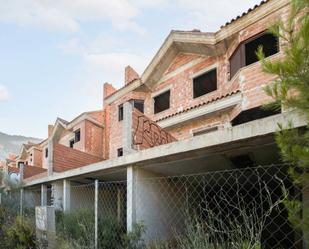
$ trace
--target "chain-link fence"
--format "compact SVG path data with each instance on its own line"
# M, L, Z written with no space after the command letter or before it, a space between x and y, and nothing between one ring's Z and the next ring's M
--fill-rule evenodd
M289 165L277 165L273 166L216 171L189 175L164 176L153 173L149 168L139 168L133 182L129 181L112 181L106 182L96 181L86 184L71 183L69 205L64 213L58 204L56 212L56 239L50 244L57 248L96 248L103 249L138 248L172 248L187 249L191 248L220 249L234 248L297 249L306 248L304 241L305 234L290 223L286 206L287 200L299 201L303 207L309 207L309 186L300 187L292 183L288 173ZM40 204L40 190L24 190L23 213L27 214L26 209L30 210ZM17 210L21 208L18 193L16 198ZM50 204L54 204L52 191L57 191L51 187ZM301 210L298 214L301 218L303 214Z

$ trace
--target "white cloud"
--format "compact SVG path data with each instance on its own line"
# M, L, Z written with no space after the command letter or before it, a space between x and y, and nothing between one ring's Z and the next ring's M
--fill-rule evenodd
M0 84L0 101L4 101L9 99L9 94L8 90L5 86Z
M141 29L133 20L137 15L139 11L134 5L127 0L56 0L25 0L21 1L17 0L0 0L0 21L12 22L21 25L29 25L52 29L74 32L78 31L82 22L95 21L110 21L114 27L121 29L131 29L139 31Z
M187 17L182 19L183 21L182 26L189 28L201 27L205 31L216 31L223 25L227 22L251 8L262 0L249 0L245 1L241 0L218 0L214 1L200 0L179 0L177 1L179 8L185 11Z
M131 65L140 75L145 68L148 62L148 57L130 53L101 53L99 54L89 54L85 55L85 60L90 70L100 72L104 75L104 80L109 82L113 84L118 87L121 87L124 83L124 69L127 65Z

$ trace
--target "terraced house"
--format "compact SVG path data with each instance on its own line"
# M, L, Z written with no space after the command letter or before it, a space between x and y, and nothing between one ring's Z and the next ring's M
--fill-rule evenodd
M171 31L141 76L131 66L125 67L125 81L123 87L116 89L110 83L105 83L103 89L103 106L101 111L84 113L70 122L58 118L54 126L49 126L49 137L38 145L24 146L16 162L23 162L23 187L26 192L36 191L36 205L51 205L66 212L82 207L94 208L96 215L114 215L125 230L130 231L135 223L142 221L146 228L145 241L172 239L175 228L181 230L186 218L179 211L185 209L193 210L203 216L203 212L197 208L205 205L205 200L214 201L214 195L224 188L230 197L239 188L248 202L255 200L258 188L257 179L273 183L273 175L287 177L286 167L269 167L269 165L280 163L280 156L274 140L274 133L277 129L277 122L285 125L292 119L296 128L305 126L305 119L293 110L282 109L278 111L266 110L261 106L272 101L262 89L273 80L275 76L264 73L256 55L257 47L262 46L268 61L282 58L282 41L266 31L269 25L280 18L286 21L289 9L289 0L271 0L263 2L222 26L217 32L211 33L197 30L187 31ZM271 214L262 236L265 248L300 248L304 246L287 220L285 210ZM280 196L280 190L276 188L271 190L271 198ZM263 173L257 176L255 166L262 166ZM297 193L304 199L308 199L308 192ZM37 167L41 170L34 173L30 167Z

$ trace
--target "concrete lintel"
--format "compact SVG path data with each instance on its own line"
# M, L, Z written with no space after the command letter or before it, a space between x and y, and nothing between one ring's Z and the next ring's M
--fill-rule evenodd
M293 121L294 128L306 126L306 117L300 114L296 111L292 111L253 121L240 125L191 138L187 140L177 141L172 143L159 146L113 159L103 161L79 168L70 170L26 183L25 186L30 186L38 184L82 175L110 169L116 169L121 167L125 167L129 165L145 164L148 161L160 160L165 157L193 151L232 142L256 137L274 133L278 130L278 123L279 123L286 127L290 121Z

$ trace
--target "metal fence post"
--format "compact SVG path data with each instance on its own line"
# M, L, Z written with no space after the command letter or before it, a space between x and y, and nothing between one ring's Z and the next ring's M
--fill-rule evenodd
M99 248L98 247L98 199L99 185L99 181L97 180L95 180L95 201L94 205L95 211L94 209L95 215L95 249Z
M24 190L22 187L20 190L20 214L22 217L23 213L23 204Z

